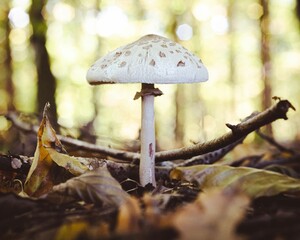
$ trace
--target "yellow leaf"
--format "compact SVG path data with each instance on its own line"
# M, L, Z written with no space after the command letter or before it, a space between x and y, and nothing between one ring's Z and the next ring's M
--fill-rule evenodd
M59 229L56 235L55 240L74 240L78 239L78 235L79 236L84 232L88 232L89 226L89 225L86 221L80 220L77 221L63 224Z
M53 184L49 172L53 164L52 160L48 152L46 147L52 144L47 140L56 141L53 138L53 134L54 130L53 130L44 111L44 115L38 131L37 138L37 145L33 161L26 179L25 184L24 191L30 196L37 192L38 188L43 188L40 194L47 191L52 188ZM46 104L45 110L47 106Z
M78 175L86 171L88 168L75 159L65 154L66 152L61 143L57 137L55 131L52 127L48 118L46 114L47 109L49 108L49 104L46 104L44 109L43 118L40 125L37 135L37 145L33 161L26 179L25 183L24 190L29 196L33 196L37 197L50 191L54 185L54 175L61 171L58 166L61 166L65 168L74 175Z
M70 218L59 228L54 239L57 240L68 240L89 239L103 239L101 238L107 239L109 235L109 226L107 223L103 222L94 222L92 223L86 220L87 219L82 219Z
M67 170L74 175L77 176L87 171L88 169L88 167L82 163L77 159L68 155L60 153L55 150L50 148L51 149L47 149L48 152L52 160L58 165L65 168Z
M234 167L223 165L200 165L188 167L179 167L171 171L170 176L172 178L179 178L189 181L197 181L201 189L205 190L214 187L233 189L231 188L237 188L246 193L251 197L256 198L262 196L269 196L276 195L280 193L289 192L289 193L300 192L300 180L277 173L265 170L243 167Z

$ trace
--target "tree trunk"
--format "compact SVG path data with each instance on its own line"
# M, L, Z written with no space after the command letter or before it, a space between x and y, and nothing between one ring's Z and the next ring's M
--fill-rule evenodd
M175 121L174 125L175 125L174 129L174 133L176 142L176 146L178 146L182 147L184 144L184 138L185 132L184 134L185 124L184 107L185 103L184 92L184 86L180 84L176 84L175 99L175 103L176 101L175 110ZM176 33L176 29L178 25L178 19L177 21L178 16L175 14L173 14L170 22L168 25L168 31L174 41L178 42L179 38L178 40Z
M296 14L298 18L299 22L300 20L300 0L297 0L296 3Z
M262 78L264 89L263 88L262 105L262 109L265 109L271 106L272 91L271 80L271 69L272 71L270 52L270 46L269 29L270 25L269 6L269 0L260 0L260 4L262 5L263 9L263 14L261 18L260 17L261 39L261 49L262 71ZM267 134L272 135L272 129L271 125L267 125L269 126L266 126L266 130Z
M1 28L3 28L5 36L4 38L3 45L0 47L4 49L3 50L5 58L3 62L3 66L1 74L1 78L4 84L3 88L5 89L6 93L6 102L7 110L13 110L15 109L14 104L14 88L12 78L12 65L11 48L9 40L9 36L11 29L10 25L9 20L8 18L5 18L1 20ZM8 15L10 9L9 2L4 2L3 11L6 16Z
M235 49L236 42L235 39L235 25L234 27L235 19L235 14L234 16L235 10L235 1L233 0L229 0L228 6L227 11L228 9L229 32L230 43L229 44L229 71L230 69L229 75L229 79L231 91L231 100L230 104L231 110L231 115L235 116L236 112L236 87L235 87L237 83L236 78L236 72L235 63L236 65L235 54L236 56Z
M183 85L177 84L176 89L175 95L175 99L176 105L175 104L176 109L176 113L175 111L176 116L175 129L175 133L176 145L181 147L184 146L185 124L185 101L184 92L185 90Z
M32 4L29 13L33 32L31 38L31 43L34 48L35 52L35 60L37 72L38 82L38 109L39 113L42 113L44 108L45 103L48 102L51 104L51 108L49 109L53 123L57 123L57 115L55 97L56 83L55 78L52 73L50 68L50 64L49 55L46 48L46 38L47 26L42 14L42 10L46 4L46 0L32 0Z

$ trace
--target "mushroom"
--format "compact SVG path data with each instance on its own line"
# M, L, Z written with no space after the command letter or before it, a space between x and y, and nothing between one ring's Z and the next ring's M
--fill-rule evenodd
M87 79L90 84L95 85L105 83L142 83L142 87L141 91L136 93L134 99L142 98L141 142L141 154L139 170L140 182L143 187L149 183L156 187L155 174L155 136L154 113L154 97L164 94L158 88L154 88L154 84L196 83L208 80L208 74L207 70L200 59L179 44L161 36L150 34L143 37L132 43L118 48L95 62L90 68L87 73Z

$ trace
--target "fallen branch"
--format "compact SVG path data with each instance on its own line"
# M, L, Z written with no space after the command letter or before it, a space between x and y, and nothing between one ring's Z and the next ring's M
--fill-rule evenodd
M109 170L113 177L115 177L118 181L122 181L128 178L138 180L139 176L138 175L138 165L132 164L125 162L118 162L106 159L92 158L75 157L78 161L86 164L90 169L94 169L99 167L105 162ZM0 155L0 171L13 173L21 180L25 181L27 175L34 157L23 156L21 155ZM167 178L169 174L169 171L173 168L169 167L162 167L156 166L155 169L156 179L162 179ZM11 176L15 176L12 173ZM1 181L0 186L1 188Z
M140 156L140 154L138 153L130 152L122 150L113 149L108 147L102 146L97 145L80 140L68 137L67 137L57 134L57 138L64 144L69 145L74 147L78 150L83 150L92 152L96 153L100 153L109 156L113 158L125 160L139 160ZM27 132L32 132L37 133L38 129L38 126L20 120L19 115L15 112L9 112L4 116L13 123L13 125L22 131Z
M231 130L231 131L216 139L203 143L199 143L189 147L185 147L178 149L166 151L158 152L156 155L156 159L160 161L180 159L187 159L199 155L214 151L218 149L222 148L232 143L265 125L266 125L278 119L282 119L287 120L286 114L290 108L295 109L291 103L287 100L281 100L274 105L262 112L258 113L251 117L247 120L235 125L226 124Z
M287 118L286 114L290 108L296 110L288 100L280 100L274 105L262 112L249 117L247 120L235 125L227 124L225 125L231 129L231 131L216 139L203 143L199 143L192 146L177 149L158 152L156 154L156 161L159 162L168 160L187 159L217 150L235 142L236 141L261 127L271 123L278 119L282 119L286 120ZM57 135L58 139L64 144L75 146L79 150L84 150L103 154L117 159L130 160L139 160L140 154L96 145L79 140ZM34 126L31 124L20 121L16 112L9 112L6 116L7 119L12 121L16 127L24 131L37 132L38 127Z
M180 163L174 166L179 167L184 167L196 165L207 164L212 164L216 162L222 158L229 152L233 149L238 145L242 143L245 138L246 137L243 137L233 143L230 144L223 148L221 148L215 151L204 154L199 155L191 158Z

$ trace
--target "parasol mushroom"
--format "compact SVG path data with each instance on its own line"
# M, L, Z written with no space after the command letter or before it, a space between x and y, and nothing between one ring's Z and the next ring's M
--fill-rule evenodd
M157 35L147 35L132 43L118 48L95 62L90 68L87 73L87 79L90 84L94 85L106 83L142 83L142 87L141 91L136 93L134 99L142 98L141 141L141 155L139 171L141 185L144 186L149 183L156 187L154 167L155 167L155 137L154 114L154 97L162 95L162 93L158 88L154 88L154 84L166 84L189 83L203 82L208 80L208 74L207 70L200 59L179 44L168 39Z

